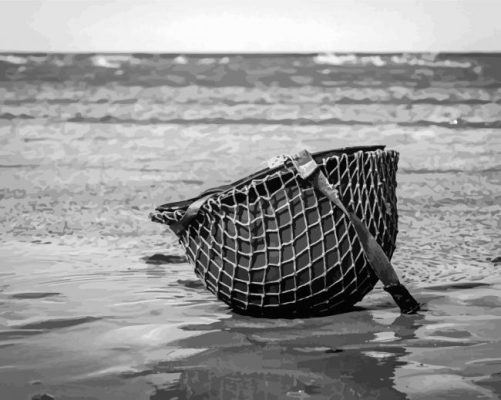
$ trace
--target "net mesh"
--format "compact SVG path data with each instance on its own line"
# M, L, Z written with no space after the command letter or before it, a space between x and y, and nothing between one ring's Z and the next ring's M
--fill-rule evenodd
M290 162L286 162L282 167L268 172L259 177L233 186L209 198L202 206L197 216L179 238L198 276L210 291L238 311L260 315L321 314L352 305L362 299L375 285L377 278L368 264L354 228L343 212L299 176ZM330 181L338 190L342 202L362 219L389 259L393 254L397 232L396 190L396 176L398 152L379 150L352 153L334 153L315 158ZM171 224L181 219L188 205L161 206L152 216L153 221Z

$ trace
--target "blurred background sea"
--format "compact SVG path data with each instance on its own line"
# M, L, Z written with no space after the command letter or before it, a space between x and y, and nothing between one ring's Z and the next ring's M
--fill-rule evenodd
M440 395L445 380L458 398L499 398L501 394L501 347L495 331L501 329L500 295L501 127L501 54L326 54L300 55L17 54L0 54L0 398L16 399L47 391L62 399L273 398L365 398L404 399ZM424 314L402 319L380 288L368 295L354 313L308 320L261 320L238 316L204 290L185 261L175 236L163 226L149 222L148 213L157 205L194 196L206 188L234 181L262 167L274 155L291 153L305 147L314 152L338 147L381 144L401 152L398 179L399 235L393 261L400 275L426 304Z

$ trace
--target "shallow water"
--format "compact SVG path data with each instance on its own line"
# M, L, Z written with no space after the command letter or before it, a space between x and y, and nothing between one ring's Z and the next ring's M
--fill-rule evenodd
M501 397L501 348L497 332L501 329L500 219L501 201L501 84L499 55L479 56L455 55L206 57L132 56L50 56L2 55L0 63L0 398L25 399L36 393L51 393L58 399L168 399L172 398L275 399L379 398L384 399L459 398L495 399ZM403 317L379 286L351 312L322 318L287 320L255 319L234 314L203 288L184 259L173 234L160 225L149 222L147 215L155 205L192 196L208 187L232 181L262 167L269 157L306 148L316 151L349 145L383 144L400 151L399 188L399 236L393 261L401 276L424 305L423 313Z

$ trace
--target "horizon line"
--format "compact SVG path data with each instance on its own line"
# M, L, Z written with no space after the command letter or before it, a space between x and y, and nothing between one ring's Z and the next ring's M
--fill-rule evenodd
M0 50L0 54L37 55L135 55L152 55L175 56L193 56L197 57L206 56L214 57L235 56L313 56L325 54L374 56L381 55L423 54L438 55L501 55L501 50L491 51L493 50L457 51L418 51L414 50L410 51L382 51L378 52L370 51L314 51L300 52L278 51L261 52L243 51L213 52L191 51L184 52L160 51L137 51L133 50L127 51L44 51L18 50Z

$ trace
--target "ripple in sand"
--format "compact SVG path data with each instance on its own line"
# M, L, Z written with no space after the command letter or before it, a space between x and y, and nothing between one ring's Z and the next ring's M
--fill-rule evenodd
M481 282L461 282L457 283L453 283L449 284L439 285L425 287L422 289L426 290L441 291L469 289L474 289L480 287L490 286L490 284Z
M73 318L60 318L48 319L37 321L32 322L21 325L16 326L15 329L30 330L50 330L64 328L91 322L102 319L100 317L96 317L86 316L87 317Z
M55 292L25 292L23 293L16 293L9 296L10 298L19 299L39 299L49 297L57 296L61 295L61 293Z
M204 287L203 283L199 280L194 280L189 279L185 280L178 280L177 283L187 288L194 289L203 289Z
M153 264L157 265L162 264L173 264L186 263L187 261L186 257L184 256L164 254L157 253L151 256L142 257L142 260L144 260L146 264Z
M437 337L444 337L456 339L463 339L468 338L472 336L471 333L465 330L459 330L451 328L449 329L445 329L437 330L434 332L434 336Z
M12 329L8 330L0 330L0 340L3 341L3 340L7 341L9 340L22 338L28 336L44 333L45 331L41 329Z
M343 352L343 350L325 346L315 346L313 347L305 346L303 347L292 347L291 350L296 352L303 353L321 353L332 354L339 353Z
M486 296L479 297L477 298L471 299L467 302L471 305L479 307L494 308L496 308L501 307L501 299L497 296L492 295L488 295Z

